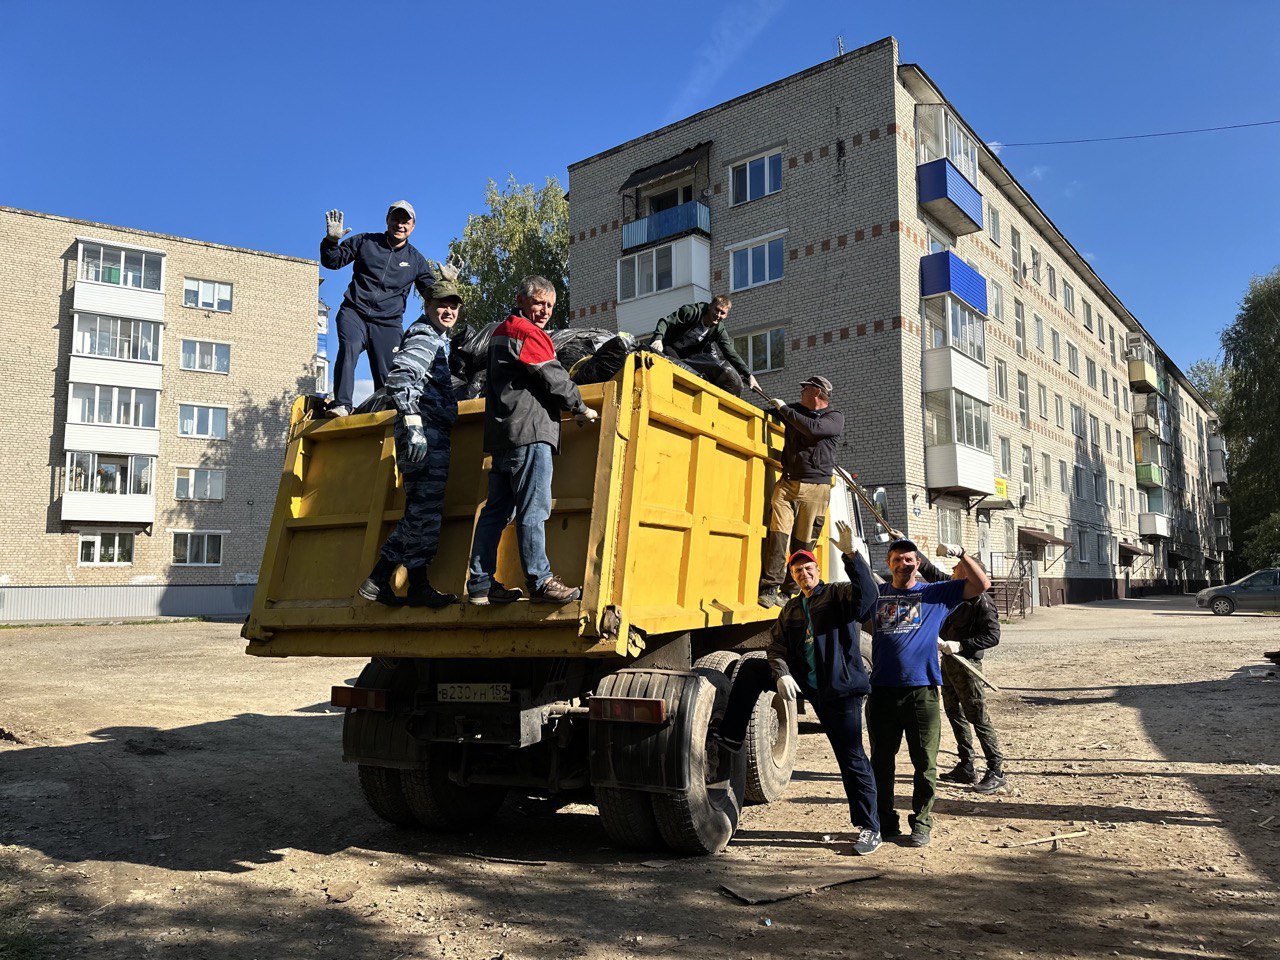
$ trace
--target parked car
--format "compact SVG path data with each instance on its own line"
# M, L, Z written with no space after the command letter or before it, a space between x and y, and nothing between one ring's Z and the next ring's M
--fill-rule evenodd
M1216 615L1228 615L1238 610L1280 610L1280 568L1269 568L1252 573L1230 584L1204 589L1196 594L1197 607L1207 607Z

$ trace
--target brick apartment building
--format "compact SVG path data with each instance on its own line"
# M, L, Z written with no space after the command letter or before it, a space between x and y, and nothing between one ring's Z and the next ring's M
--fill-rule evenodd
M8 414L0 440L5 468L0 479L0 620L237 613L248 609L278 483L290 403L327 375L323 356L324 308L317 313L317 262L0 206L0 330L7 348Z
M727 292L735 300L729 323L741 350L769 394L796 400L800 379L822 373L836 384L835 404L848 417L843 464L888 494L890 519L928 549L940 540L961 541L1001 577L1016 579L1033 604L1111 597L1138 589L1191 588L1221 579L1224 553L1231 549L1223 446L1213 412L1172 361L918 65L899 63L897 41L889 37L575 163L569 168L573 323L608 324L639 334L679 305Z

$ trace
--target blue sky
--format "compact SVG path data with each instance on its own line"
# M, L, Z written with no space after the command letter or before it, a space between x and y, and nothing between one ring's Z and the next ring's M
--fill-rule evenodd
M894 34L904 62L921 63L984 140L1007 143L1124 135L1280 119L1280 4L1269 2L1076 2L1067 7L1018 3L805 3L794 0L646 3L343 3L90 3L5 4L5 53L0 65L0 204L315 258L326 208L340 206L355 229L378 229L389 199L407 195L419 210L414 242L428 257L438 256L481 204L485 180L567 178L568 163L832 57L840 34L848 49ZM1249 278L1280 264L1280 125L1212 134L1085 145L1006 148L1000 157L1180 366L1217 353L1217 332L1232 319ZM325 297L336 306L348 275L325 273Z

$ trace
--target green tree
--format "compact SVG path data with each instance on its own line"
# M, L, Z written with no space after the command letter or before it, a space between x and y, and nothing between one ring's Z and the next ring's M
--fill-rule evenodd
M531 184L519 184L511 174L502 190L490 179L485 190L486 213L470 215L461 237L450 241L450 255L461 263L460 285L463 298L463 321L474 328L506 317L514 305L519 283L526 275L539 274L556 283L558 296L552 325L564 326L569 313L568 267L569 251L569 222L567 197L558 180L550 176L539 190Z
M1264 518L1250 529L1242 549L1241 554L1250 570L1266 567L1280 566L1280 511L1276 511Z
M1187 371L1187 378L1212 406L1214 410L1221 416L1226 407L1230 392L1230 368L1214 359L1201 359L1192 364Z

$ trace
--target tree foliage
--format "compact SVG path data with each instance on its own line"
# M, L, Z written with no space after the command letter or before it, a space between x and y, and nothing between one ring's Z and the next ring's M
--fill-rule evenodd
M1211 405L1220 417L1226 408L1230 392L1230 367L1213 359L1201 359L1192 364L1187 371L1187 377L1192 384Z
M569 311L568 269L569 245L569 221L567 196L558 181L550 176L539 190L531 184L519 184L511 174L502 190L490 179L485 190L486 213L470 215L461 237L451 240L449 253L461 262L460 286L463 298L463 321L474 327L505 318L514 306L520 281L531 273L545 276L557 286L558 297L552 324L561 326Z

